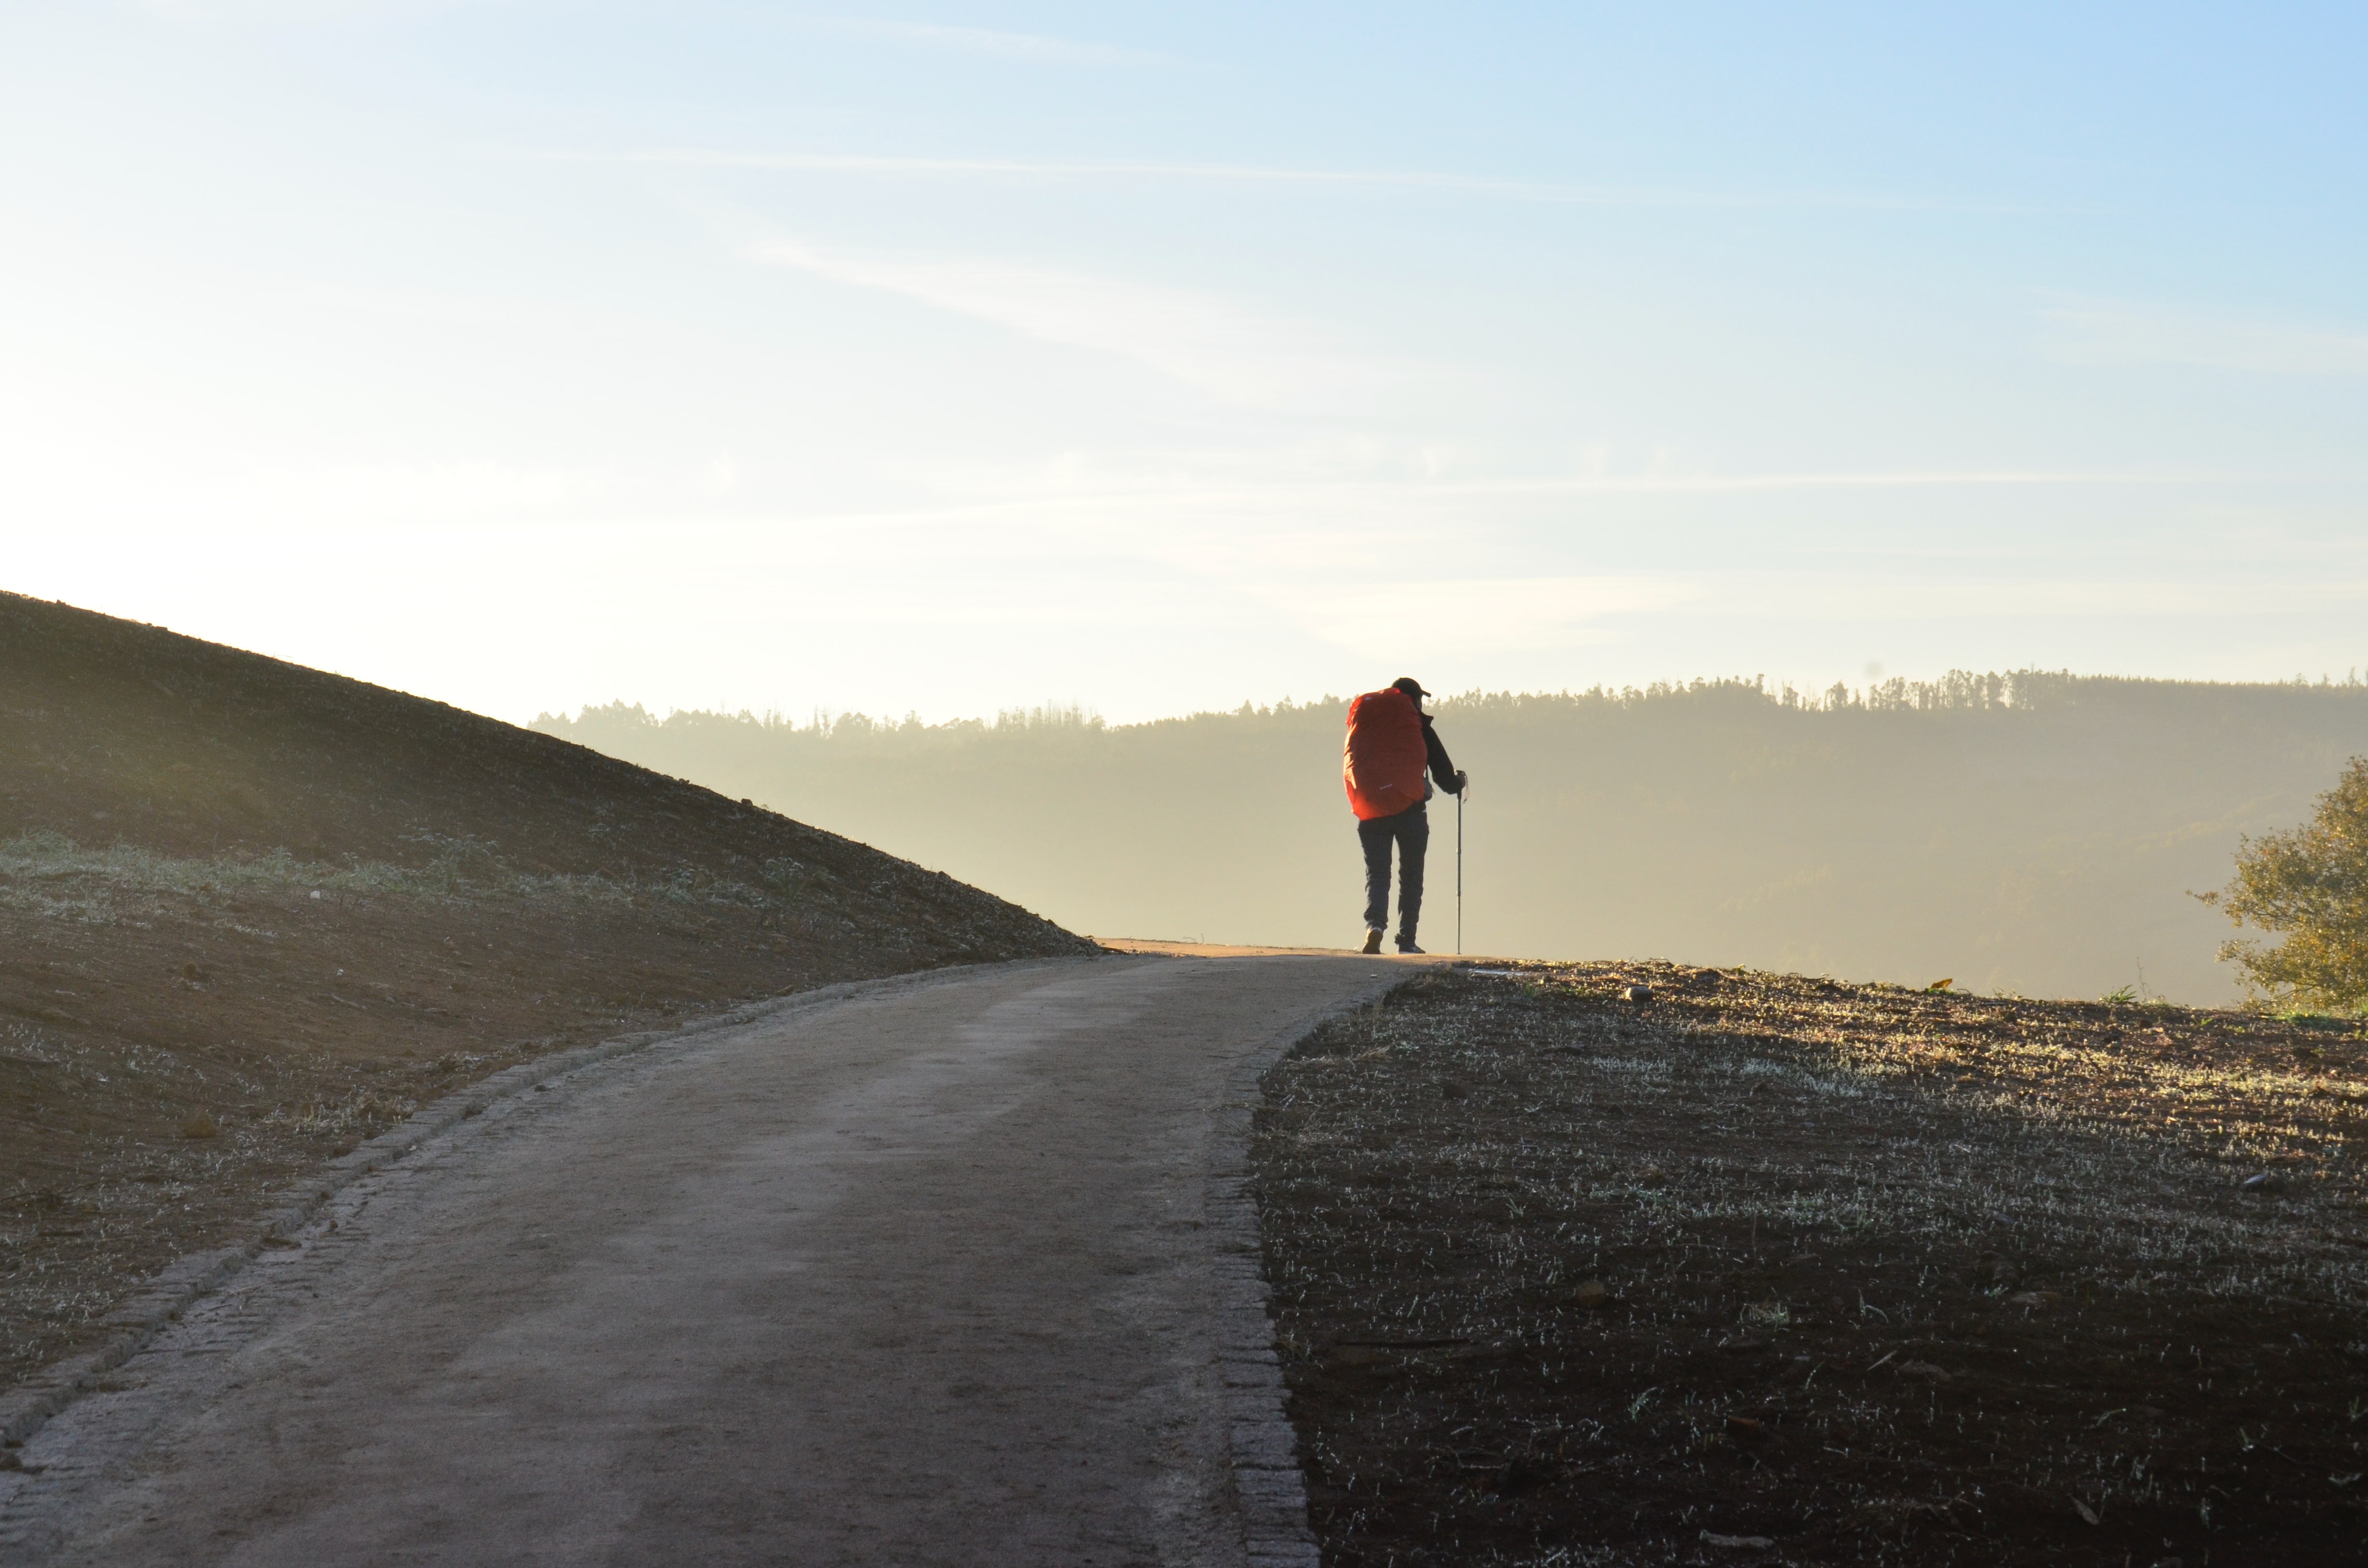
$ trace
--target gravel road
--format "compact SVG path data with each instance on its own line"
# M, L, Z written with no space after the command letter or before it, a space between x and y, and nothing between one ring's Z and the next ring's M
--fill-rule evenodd
M342 1193L295 1246L270 1251L34 1437L0 1479L0 1560L30 1563L330 1565L415 1563L1243 1564L1246 1553L1218 1329L1248 1278L1238 1222L1211 1210L1211 1161L1227 1158L1221 1108L1254 1068L1336 1007L1376 995L1401 974L1392 963L1340 958L1136 958L1033 962L871 983L585 1070L510 1099Z

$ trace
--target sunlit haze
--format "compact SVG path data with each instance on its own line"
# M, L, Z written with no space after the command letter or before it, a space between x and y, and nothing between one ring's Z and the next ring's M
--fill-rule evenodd
M2368 269L2362 269L2367 14L2354 8L944 5L877 13L781 6L163 0L0 10L0 583L521 720L588 703L956 716L1052 700L1123 720L1363 689L1411 670L1436 690L1543 689L1760 672L1802 685L2009 667L2232 679L2315 677L2368 664Z

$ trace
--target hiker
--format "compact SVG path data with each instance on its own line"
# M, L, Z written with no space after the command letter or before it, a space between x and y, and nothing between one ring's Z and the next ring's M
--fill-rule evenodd
M1344 753L1344 782L1358 824L1366 867L1365 954L1379 954L1387 921L1393 843L1398 849L1401 880L1396 949L1399 953L1420 954L1416 937L1423 893L1423 867L1429 835L1426 803L1435 788L1461 797L1468 776L1455 769L1420 702L1429 695L1412 677L1402 677L1384 689L1358 697L1350 705Z

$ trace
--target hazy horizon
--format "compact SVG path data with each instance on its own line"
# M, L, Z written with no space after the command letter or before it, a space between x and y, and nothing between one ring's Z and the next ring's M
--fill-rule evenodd
M635 712L655 726L676 720L736 720L798 732L828 733L848 721L882 729L920 728L950 733L1047 722L1116 729L1140 728L1277 710L1346 706L1356 695L1389 683L1379 680L1371 687L1301 696L1289 693L1182 710L1115 717L1090 704L1057 699L1002 702L981 710L929 715L914 707L876 712L854 707L814 705L801 714L775 707L724 710L651 702L627 696L537 710L529 719L508 721L528 728L580 722L600 713ZM1885 693L1893 694L1892 706L1913 707L1912 695L1960 679L2006 680L2016 676L2180 687L2300 690L2368 687L2363 665L2269 679L2164 676L2095 670L2027 668L1978 675L1961 670L1889 675L1858 682L1841 679L1819 688L1762 676L1702 672L1630 683L1606 683L1526 689L1474 687L1458 691L1426 691L1426 711L1438 712L1440 705L1506 699L1638 699L1712 687L1754 686L1775 703L1815 710L1884 704Z
M2227 1005L2237 989L2214 952L2231 927L2189 894L2226 885L2239 836L2294 826L2351 756L2368 753L2368 683L2246 685L2131 681L2021 670L1809 694L1729 681L1616 692L1476 695L1434 700L1440 735L1474 781L1468 808L1466 950L1520 958L1653 958L2039 995L2100 996L2123 988L2188 1004ZM1114 726L1061 709L936 725L847 714L821 722L691 711L658 716L621 703L540 718L533 727L783 812L973 882L1089 934L1337 948L1358 940L1361 866L1338 778L1341 698ZM1435 801L1425 946L1452 951L1455 801Z

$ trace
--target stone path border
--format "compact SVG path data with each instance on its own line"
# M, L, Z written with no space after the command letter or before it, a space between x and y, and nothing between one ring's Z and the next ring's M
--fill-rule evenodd
M1207 1203L1208 1224L1217 1235L1213 1255L1216 1341L1236 1488L1250 1568L1320 1568L1320 1550L1308 1521L1305 1487L1275 1339L1269 1282L1264 1278L1262 1234L1247 1147L1265 1074L1287 1052L1339 1015L1378 999L1335 1008L1258 1046L1235 1064L1213 1119Z

